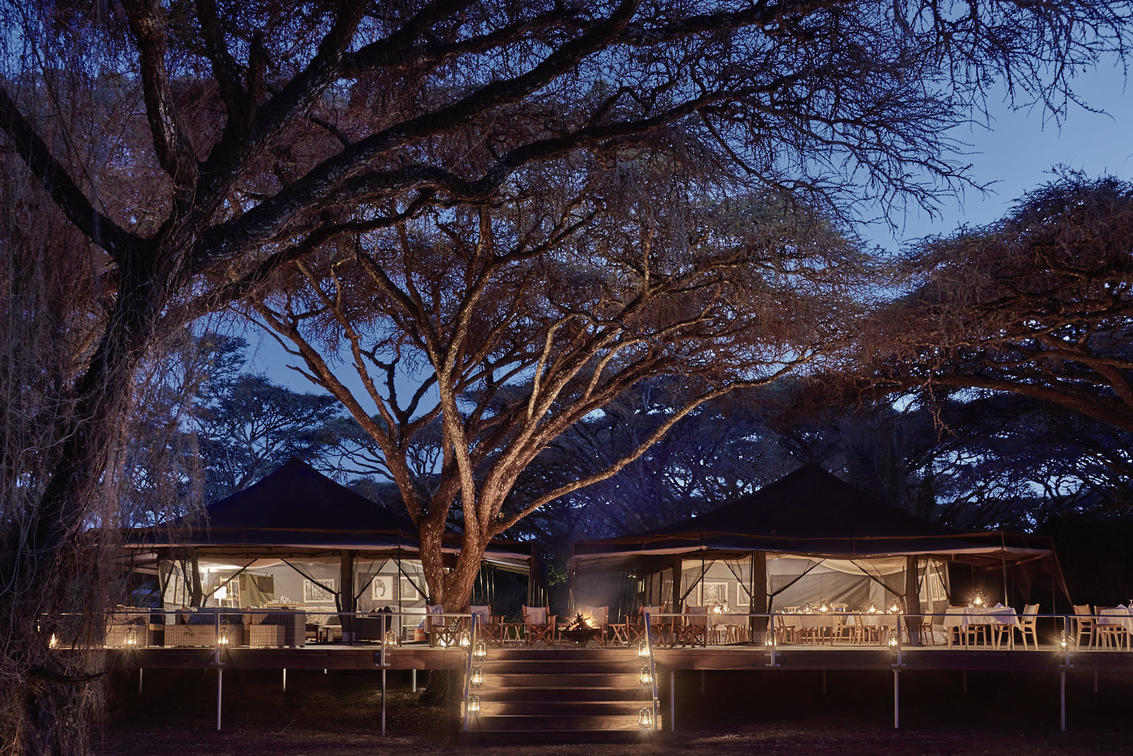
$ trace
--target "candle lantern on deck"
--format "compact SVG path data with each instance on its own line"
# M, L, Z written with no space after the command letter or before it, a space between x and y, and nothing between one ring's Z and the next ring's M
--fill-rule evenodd
M640 684L644 686L652 684L653 678L649 666L646 665L641 667L639 678Z
M477 714L480 710L480 696L473 694L468 697L468 702L467 706L469 714Z
M638 724L641 729L653 729L653 713L651 707L642 707L639 709L638 720Z
M478 687L482 686L484 681L482 668L479 666L474 666L471 668L470 683L473 687Z
M399 638L397 632L388 629L384 636L385 645L395 647L399 645Z
M487 655L487 647L485 641L478 641L473 650L473 658L480 660L486 659Z
M466 630L461 631L458 637L458 643L461 648L469 648L471 644L471 634Z
M217 642L219 647L228 647L230 642L229 633L229 628L226 626L221 626L219 630L219 634Z
M645 640L642 640L638 647L638 656L641 658L648 658L650 654L649 645Z

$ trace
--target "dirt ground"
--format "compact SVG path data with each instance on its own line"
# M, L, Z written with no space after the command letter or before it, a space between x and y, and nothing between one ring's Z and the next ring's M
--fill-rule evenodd
M824 694L819 673L707 673L686 673L678 678L678 731L657 733L651 741L631 745L495 746L457 738L454 709L423 704L408 688L408 676L391 674L387 706L387 737L380 736L381 694L376 672L289 672L287 693L281 690L279 673L229 671L224 678L223 732L215 732L215 673L150 671L146 672L144 694L137 695L135 678L117 678L107 723L94 735L95 748L105 754L232 754L242 756L297 754L401 754L471 752L514 756L568 754L600 756L633 752L666 754L791 753L866 754L1060 754L1133 753L1133 682L1102 676L1096 695L1089 675L1070 679L1070 732L1058 732L1058 677L1048 674L969 674L966 694L959 673L928 673L902 681L902 730L892 729L892 679L881 673L830 673Z

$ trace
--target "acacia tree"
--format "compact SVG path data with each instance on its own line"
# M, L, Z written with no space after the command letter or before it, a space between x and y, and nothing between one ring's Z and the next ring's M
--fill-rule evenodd
M1071 174L1024 197L1009 217L989 227L963 231L950 238L933 240L908 258L912 291L879 312L862 338L873 385L884 387L938 385L946 389L965 388L1013 392L1034 399L1051 402L1129 432L1133 428L1133 184L1112 178L1090 180Z
M338 397L373 440L421 536L423 567L433 600L458 608L467 602L488 542L548 502L617 473L702 403L741 386L760 385L807 361L837 341L841 321L850 313L837 286L850 277L856 248L811 215L770 222L773 213L756 201L736 202L737 207L704 207L702 187L685 175L677 183L637 175L629 164L613 175L600 169L559 201L546 191L504 196L501 207L431 213L388 234L370 234L356 240L349 256L331 254L296 264L294 277L254 310L302 363L309 378ZM516 506L511 493L517 478L550 443L645 379L678 373L687 397L647 434L604 464ZM441 458L433 470L414 468L414 443L436 420L441 425ZM455 565L446 573L440 546L455 505L462 541ZM344 354L357 378L349 384L334 367L337 356Z
M940 183L959 180L961 172L944 154L946 130L979 105L987 82L1007 74L1015 91L1061 108L1070 73L1125 45L1128 3L1068 0L1040 4L973 0L943 7L934 0L718 3L702 5L673 0L600 2L446 3L417 0L392 6L355 0L300 6L262 2L124 0L86 5L5 0L0 11L7 32L0 41L0 132L19 162L18 181L39 187L79 238L71 247L50 246L63 260L92 259L76 291L102 289L86 316L90 345L67 357L78 367L53 387L51 438L33 467L5 468L28 504L19 528L4 535L3 601L21 609L2 656L17 691L25 690L38 614L61 607L60 588L76 573L60 557L75 544L99 497L105 464L130 402L135 370L163 333L248 295L282 264L302 258L341 233L388 227L436 203L484 203L522 166L644 141L679 121L717 144L716 158L730 168L766 183L828 195L840 186L930 202ZM43 695L17 695L11 731L36 744Z

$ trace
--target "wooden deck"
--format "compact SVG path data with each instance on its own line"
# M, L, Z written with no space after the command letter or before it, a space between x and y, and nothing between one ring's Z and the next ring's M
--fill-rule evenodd
M841 646L782 646L775 653L775 667L770 666L770 652L759 646L711 646L705 647L655 648L655 662L661 670L832 670L890 670L898 664L898 654L885 648ZM382 669L381 649L378 645L321 644L294 648L233 648L222 651L219 656L222 666L237 669L320 669L353 670ZM1034 650L965 649L941 647L903 648L900 655L900 669L911 671L921 670L1056 671L1066 663L1068 657L1054 645ZM106 649L109 664L120 669L198 669L216 666L218 653L210 648ZM465 669L467 658L463 650L411 645L386 650L386 670ZM1133 651L1084 650L1071 651L1068 664L1077 669L1133 672ZM556 647L556 651L570 653L570 647Z

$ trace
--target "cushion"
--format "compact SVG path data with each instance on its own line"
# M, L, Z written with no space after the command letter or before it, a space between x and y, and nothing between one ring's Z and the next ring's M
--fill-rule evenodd
M469 607L470 614L478 616L481 624L488 624L491 620L491 610L490 606L474 606Z
M525 623L533 625L543 625L547 624L548 618L548 612L547 607L525 607Z

